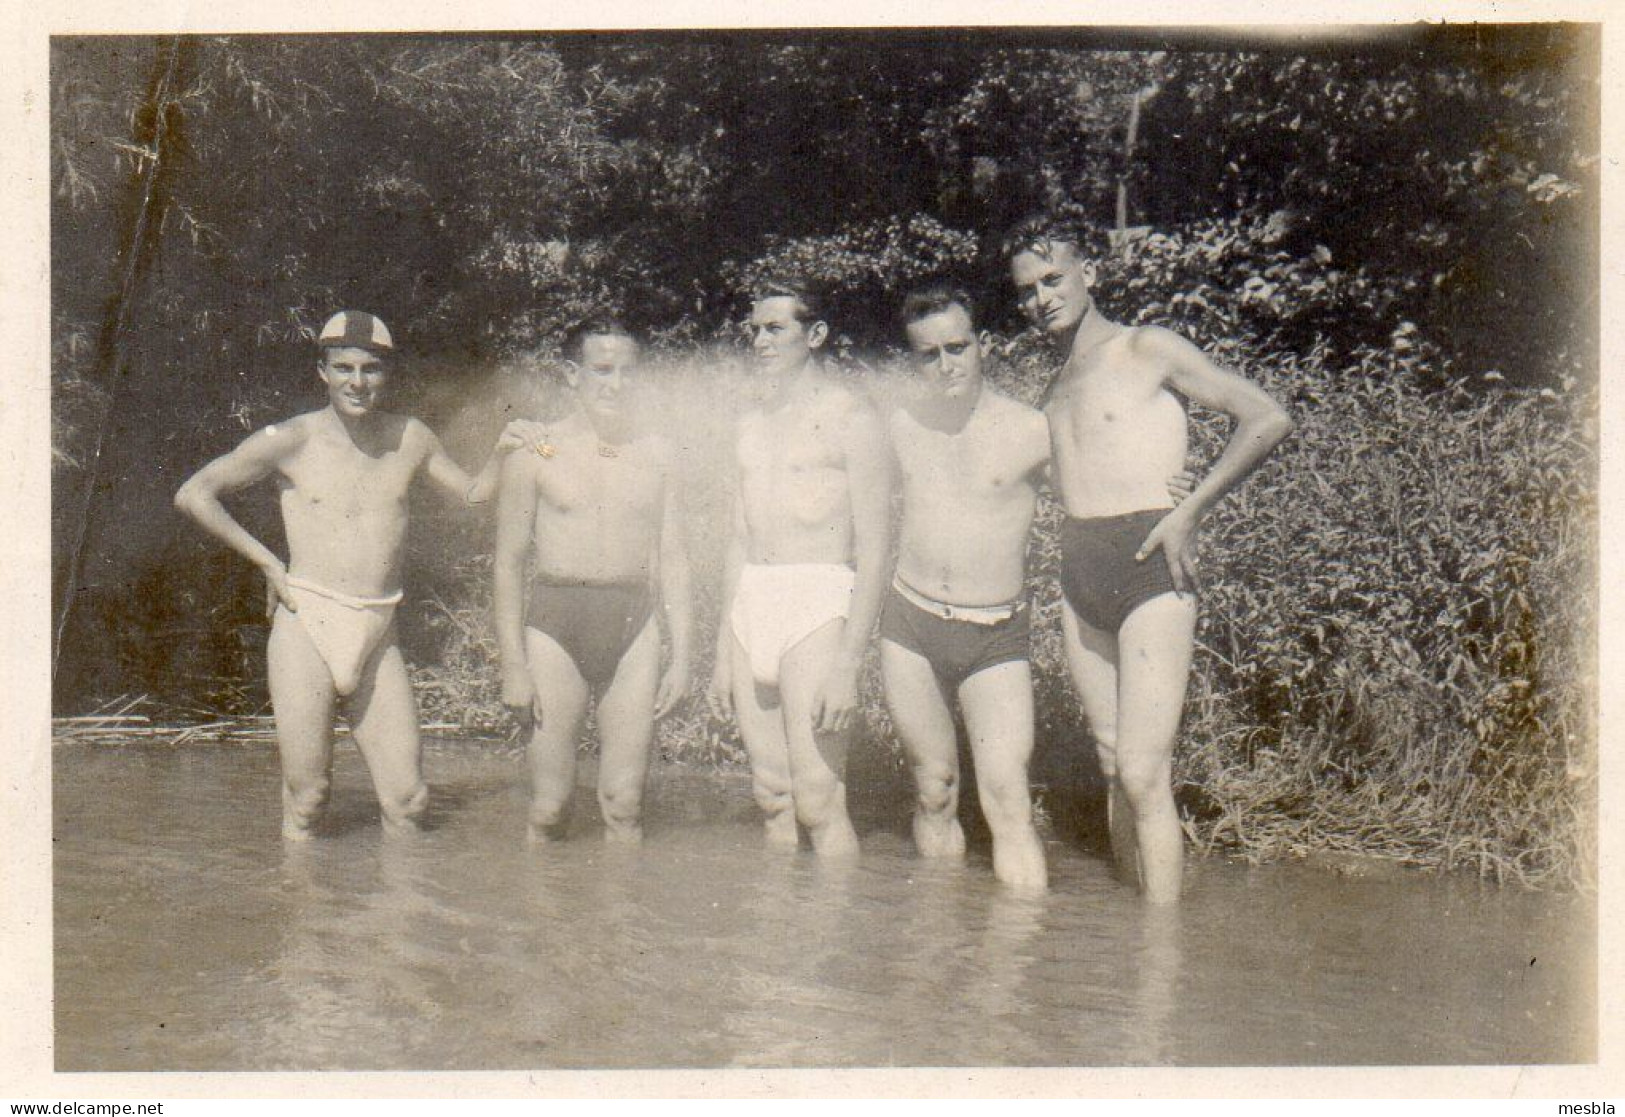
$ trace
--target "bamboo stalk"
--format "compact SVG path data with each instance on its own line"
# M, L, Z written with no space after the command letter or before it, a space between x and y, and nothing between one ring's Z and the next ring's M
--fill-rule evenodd
M181 55L181 40L176 36L166 43L167 55L153 89L153 133L150 157L143 163L139 205L135 210L124 269L111 312L106 319L101 345L101 358L108 397L87 466L79 522L64 581L53 650L52 677L54 683L61 660L62 643L77 593L80 573L95 504L102 456L118 399L122 345L155 208L161 206L156 190L159 170L164 158L171 100L170 93Z
M53 723L91 723L114 722L128 722L147 723L151 720L145 715L94 714L90 715L78 715L53 718Z

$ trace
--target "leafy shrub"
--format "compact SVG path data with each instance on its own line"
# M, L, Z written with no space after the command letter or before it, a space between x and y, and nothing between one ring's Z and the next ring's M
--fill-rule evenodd
M1328 369L1317 352L1262 361L1238 353L1243 370L1289 401L1301 424L1294 439L1212 517L1205 541L1205 594L1199 656L1180 769L1198 811L1214 819L1205 839L1276 853L1326 847L1385 852L1409 860L1532 880L1585 874L1586 815L1594 789L1587 651L1596 606L1592 586L1595 460L1577 421L1576 403L1550 393L1426 393L1422 362L1393 352L1366 350L1352 368ZM1215 454L1219 431L1205 422L1198 445Z

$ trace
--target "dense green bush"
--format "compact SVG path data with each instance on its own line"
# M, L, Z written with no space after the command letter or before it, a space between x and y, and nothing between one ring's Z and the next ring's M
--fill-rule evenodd
M1529 879L1587 873L1585 815L1595 791L1590 712L1595 459L1576 422L1576 401L1529 392L1436 394L1425 392L1422 361L1389 352L1365 352L1354 367L1327 369L1317 353L1259 361L1238 352L1238 365L1290 401L1301 426L1291 443L1216 515L1207 534L1202 646L1180 769L1198 812L1216 816L1205 840L1234 842L1255 851L1345 848Z

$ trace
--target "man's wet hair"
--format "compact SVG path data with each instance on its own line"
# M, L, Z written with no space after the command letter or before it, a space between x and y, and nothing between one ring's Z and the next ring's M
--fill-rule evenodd
M795 318L806 326L821 321L829 325L829 309L827 297L818 285L803 278L788 276L772 276L752 285L748 294L752 304L778 297L787 297L796 301Z
M974 326L976 319L976 309L973 299L965 289L946 282L936 282L913 289L905 295L899 314L901 324L905 327L912 323L957 306L963 309Z
M1025 217L1006 233L1001 242L1001 255L1007 261L1024 252L1031 252L1047 260L1054 244L1069 244L1078 256L1086 260L1098 259L1109 254L1110 244L1104 233L1077 219L1066 215L1044 212Z
M622 318L610 311L596 311L580 320L568 329L563 340L562 353L566 360L577 362L581 360L585 342L591 336L623 337L641 346L641 340Z

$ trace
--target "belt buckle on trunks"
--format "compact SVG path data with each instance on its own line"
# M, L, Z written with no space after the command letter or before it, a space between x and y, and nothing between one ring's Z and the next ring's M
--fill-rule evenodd
M1004 623L1017 615L1024 606L1024 602L1018 601L1003 605L983 606L959 606L938 601L920 593L898 577L894 577L894 586L903 597L918 607L943 619L953 621L962 621L982 625L990 625Z

